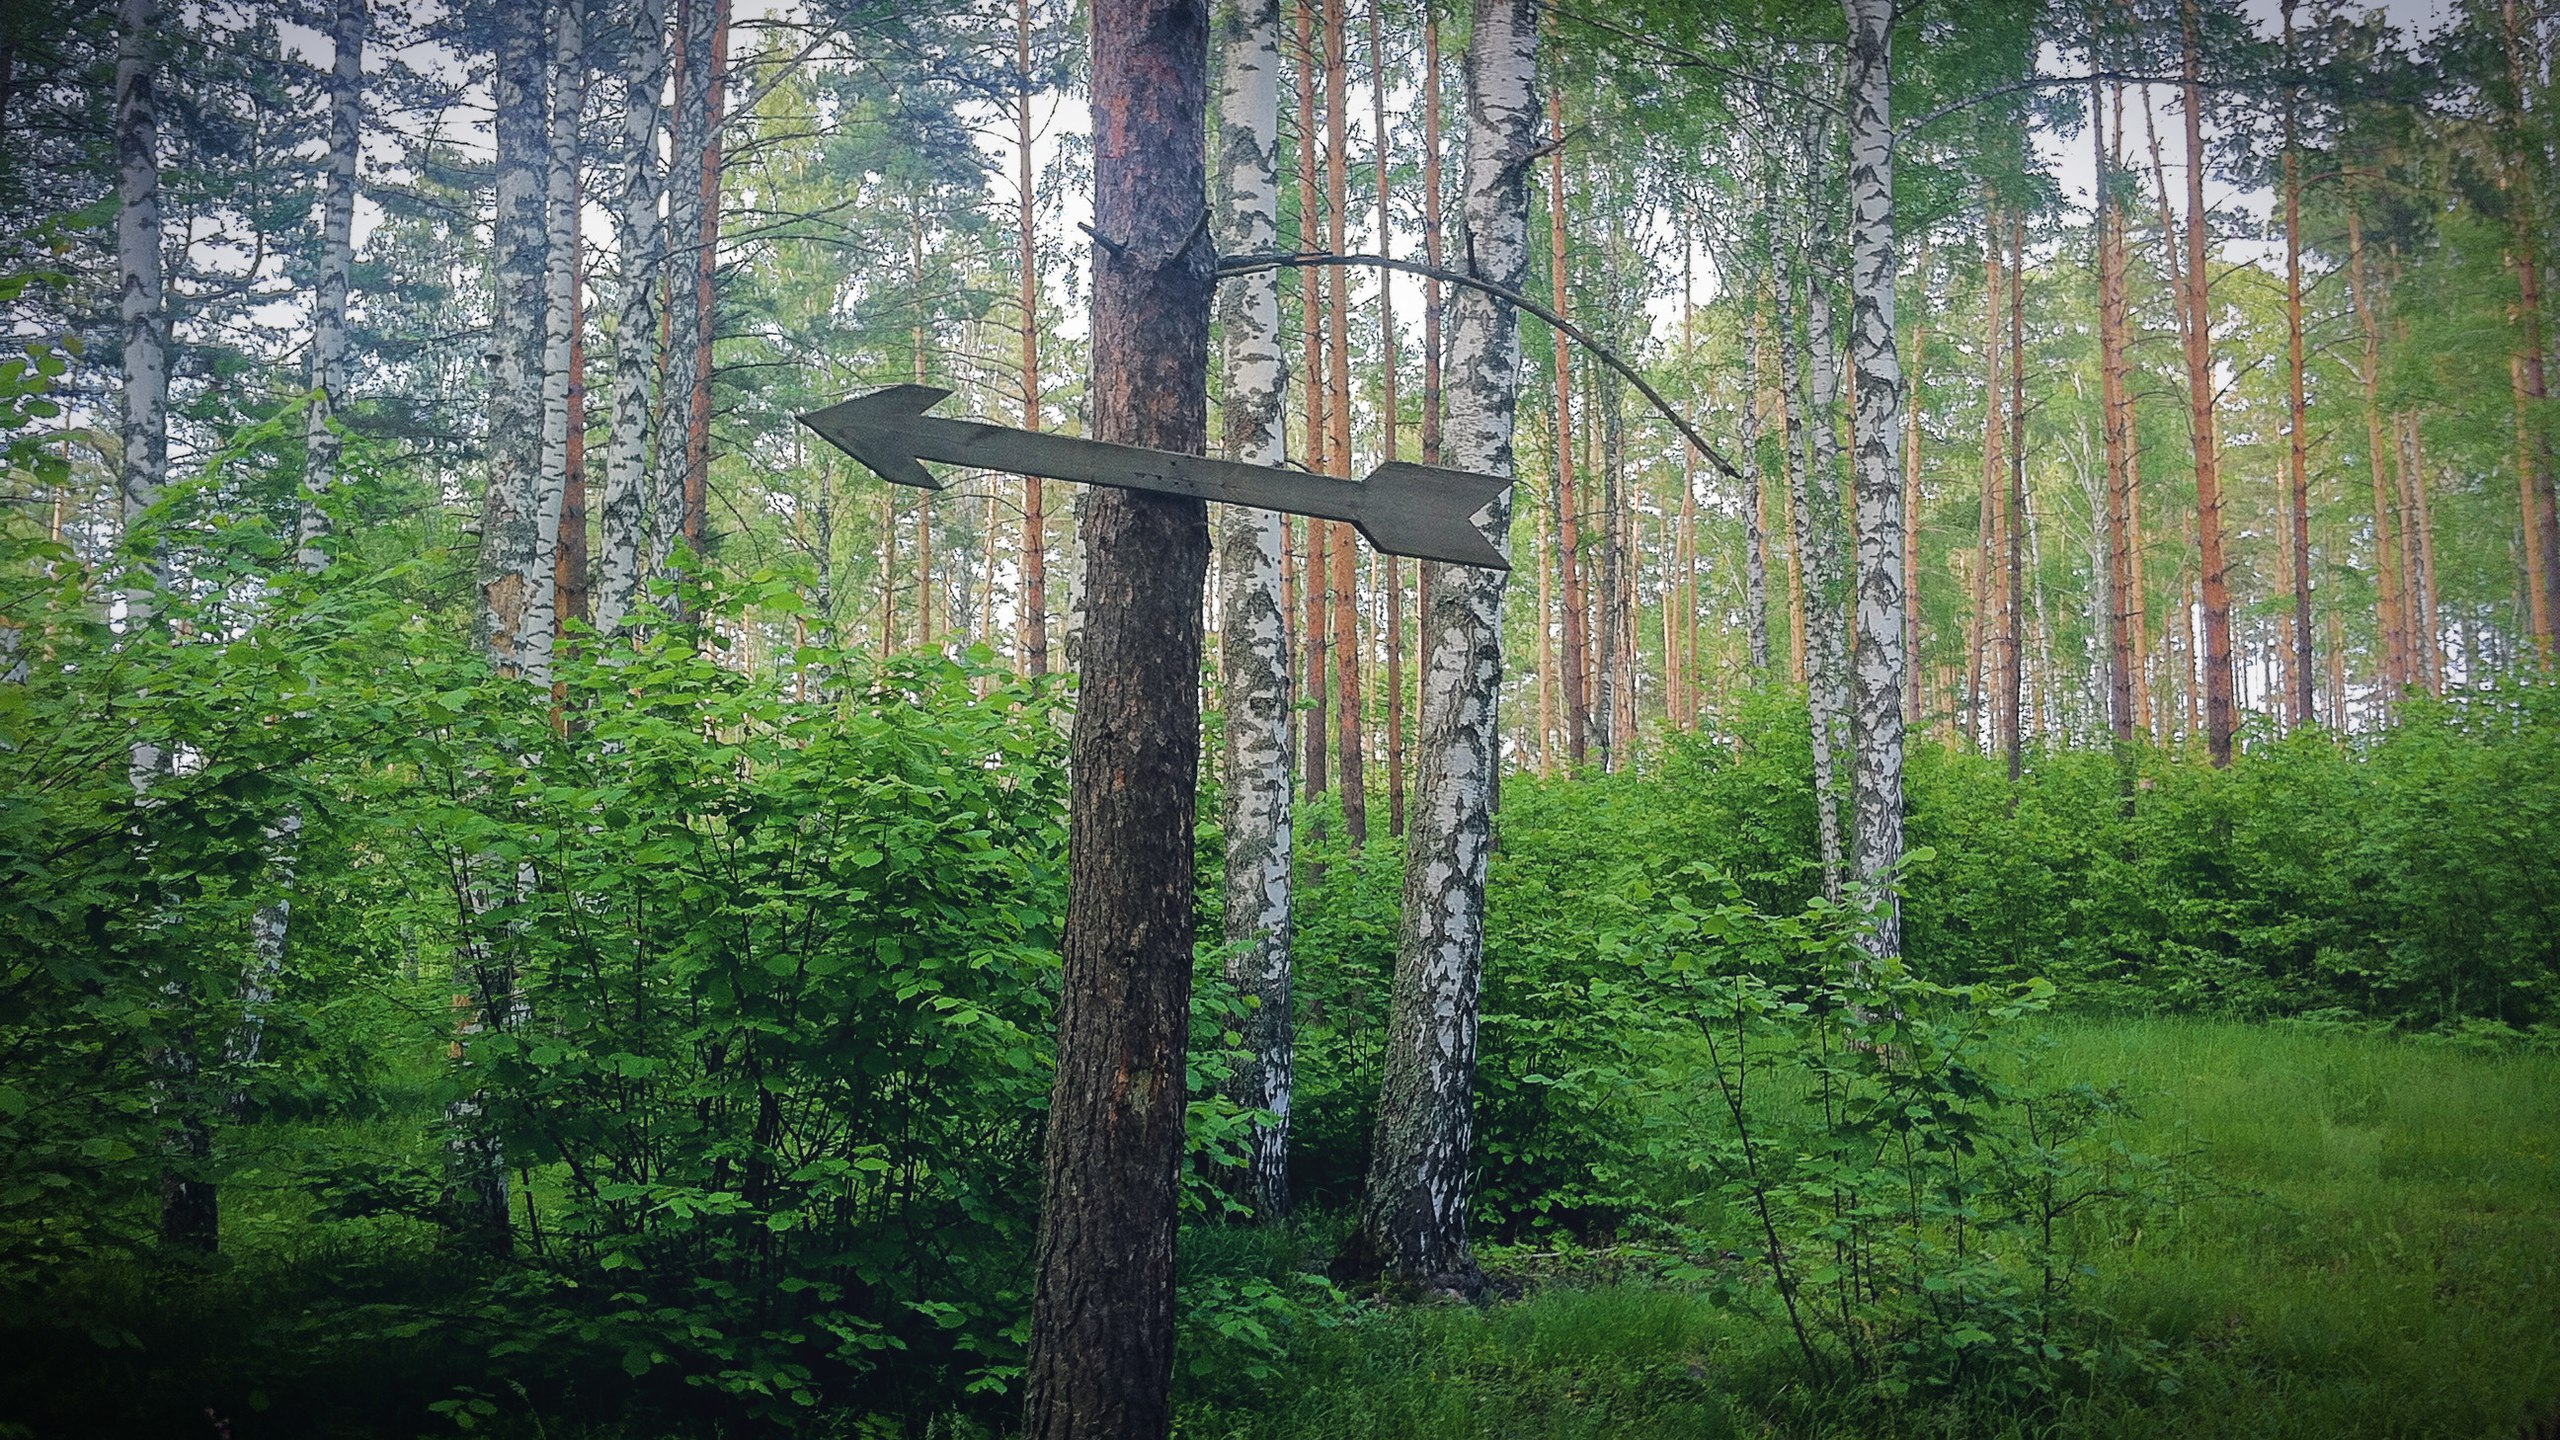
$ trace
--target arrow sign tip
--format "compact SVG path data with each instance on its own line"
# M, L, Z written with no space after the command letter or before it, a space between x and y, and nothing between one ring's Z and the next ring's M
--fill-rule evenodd
M915 452L912 423L953 392L946 389L917 384L901 384L870 391L825 408L798 416L799 421L887 481L920 488L939 489L942 484L920 463Z
M1512 482L1489 474L1396 461L1378 466L1363 482L1354 523L1375 549L1384 553L1478 567L1508 570L1511 564L1500 548L1478 527L1474 517Z

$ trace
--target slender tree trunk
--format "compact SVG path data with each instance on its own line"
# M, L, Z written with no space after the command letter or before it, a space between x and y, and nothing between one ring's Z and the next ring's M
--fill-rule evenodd
M2008 216L2011 251L2006 269L2008 338L2009 426L2007 447L2008 487L2004 513L2005 586L2004 591L2000 706L2008 776L2013 786L2022 778L2024 728L2020 711L2024 684L2024 541L2026 536L2024 346L2023 314L2024 222L2021 213Z
M2308 441L2305 348L2301 267L2301 182L2297 144L2298 87L2287 86L2284 99L2283 132L2283 173L2287 266L2288 393L2288 487L2293 597L2291 675L2287 717L2289 726L2297 729L2314 721L2314 653L2309 535ZM2293 0L2281 5L2287 55L2293 51Z
M368 0L338 0L330 27L333 55L329 84L329 140L321 212L321 247L313 295L312 400L305 416L305 460L302 503L296 526L295 564L304 574L318 574L328 563L323 544L331 525L325 505L336 485L343 444L335 422L349 382L347 322L362 110L362 62ZM235 1075L256 1063L262 1047L264 1011L272 1000L288 947L302 813L297 805L280 815L268 832L268 866L276 892L251 917L251 959L240 981L238 1018L225 1045L226 1067ZM241 1108L236 1088L229 1109Z
M1407 841L1407 869L1378 1119L1358 1224L1340 1264L1347 1271L1435 1287L1475 1273L1466 1238L1467 1181L1472 1161L1472 1091L1483 942L1484 898L1499 757L1497 703L1503 666L1500 621L1507 571L1446 566L1435 575L1424 623L1430 657L1423 677L1416 800ZM1517 291L1528 267L1526 170L1536 127L1536 13L1528 0L1475 0L1467 73L1469 124L1462 252L1479 278ZM1512 473L1520 358L1512 307L1468 288L1454 298L1449 450L1457 467L1509 477ZM1484 533L1508 553L1509 492L1487 507Z
M163 233L158 147L158 73L167 39L157 0L118 0L113 131L118 199L116 237L121 342L118 486L125 574L119 593L128 645L156 644L156 616L168 579L166 558L150 512L159 502L167 480L167 415L171 342L162 254ZM158 1060L160 1078L154 1103L167 1105L160 1196L160 1242L171 1249L211 1253L219 1238L218 1189L206 1170L211 1153L210 1117L205 1113L192 1014L182 1014ZM138 821L153 804L148 793L169 767L168 751L155 739L142 739L128 749L128 778ZM196 1004L189 986L173 979L164 983L173 1005L192 1013Z
M2362 341L2360 378L2364 392L2368 458L2370 463L2377 575L2377 622L2380 633L2376 662L2378 707L2385 720L2395 711L2398 692L2406 683L2403 588L2386 469L2388 463L2380 401L2380 331L2370 293L2365 263L2360 205L2351 189L2348 208L2349 278Z
M1284 531L1279 512L1227 506L1221 510L1218 539L1224 691L1225 929L1227 979L1256 1006L1246 1020L1245 1056L1229 1085L1236 1103L1273 1117L1251 1127L1245 1189L1258 1216L1279 1219L1291 1204L1286 1160L1293 1040L1290 987L1291 819L1288 628L1279 588ZM1220 145L1218 243L1229 254L1277 248L1279 0L1222 0L1217 17L1222 57L1218 118ZM1224 358L1224 451L1231 459L1262 466L1285 464L1285 371L1277 272L1236 276L1220 293Z
M2000 600L1989 579L2000 552L2001 513L2006 488L2001 482L2004 423L2000 404L2003 288L1996 211L1986 211L1984 233L1984 389L1983 469L1978 512L1978 535L1973 567L1968 682L1969 730L1976 744L2002 750L2002 731L1996 714L1986 720L1990 692L1997 680L1997 663L1989 654L1999 639L1994 610Z
M1201 501L1104 488L1086 500L1083 667L1071 752L1070 895L1062 937L1064 963L1025 1389L1027 1440L1145 1440L1170 1433L1175 1250L1194 922L1193 869L1202 595L1210 541ZM1103 0L1092 12L1093 193L1091 426L1096 439L1196 455L1205 449L1208 325L1214 294L1215 247L1202 219L1209 20L1204 0Z
M622 188L615 214L622 283L617 298L613 392L602 521L604 543L595 602L596 628L609 634L619 629L639 601L643 577L656 565L651 538L650 443L659 387L660 291L666 248L659 210L662 188L657 147L667 66L665 0L630 0L624 31L624 119L620 157Z
M567 420L562 480L563 488L561 530L555 565L556 635L566 636L568 622L592 623L591 555L587 490L587 441L589 422L588 356L585 340L586 316L584 297L587 275L585 262L581 197L571 211L571 251L574 261L569 290L567 384Z
M722 129L727 87L727 51L730 27L730 0L695 0L711 10L707 30L707 73L699 84L706 112L702 130L696 229L692 252L695 295L690 348L677 354L689 358L690 380L685 435L683 537L698 555L708 546L708 476L713 408L714 345L717 333L717 269L723 160ZM919 593L920 643L930 644L930 605ZM930 516L933 507L920 503L919 516Z
M2129 746L2144 723L2140 697L2139 637L2141 605L2135 555L2133 403L2128 382L2127 345L2128 311L2121 208L2113 189L2115 149L2102 122L2099 83L2091 81L2092 133L2097 178L2094 236L2098 265L2103 438L2105 447L2106 533L2110 598L2107 619L2109 719L2116 743ZM2121 136L2120 104L2115 115Z
M2187 156L2186 301L2191 440L2195 456L2204 637L2203 665L2208 749L2215 766L2230 764L2236 720L2231 673L2230 602L2224 544L2209 293L2208 216L2205 205L2198 20L2194 0L2182 0L2182 83Z
M1358 545L1351 525L1335 521L1331 528L1332 581L1330 602L1337 724L1336 763L1347 840L1355 852L1366 843L1367 828L1358 595ZM1325 18L1326 74L1326 184L1328 253L1347 254L1348 182L1349 158L1346 139L1348 62L1346 44L1348 0L1328 0ZM1353 458L1348 329L1350 307L1347 267L1330 267L1327 312L1328 455L1331 473L1349 479Z
M1305 705L1303 787L1309 798L1325 793L1331 782L1327 763L1330 607L1329 522L1312 518L1303 523L1305 563L1301 570L1301 692ZM1297 88L1297 249L1317 250L1324 205L1320 163L1321 120L1316 87L1324 61L1318 46L1316 10L1325 0L1300 0L1294 10ZM1313 472L1330 473L1324 309L1325 277L1314 267L1300 271L1304 465ZM1313 839L1322 840L1320 817L1311 828Z
M1847 648L1846 538L1839 443L1841 364L1828 284L1819 258L1832 254L1833 240L1828 208L1815 204L1804 273L1802 336L1807 477L1798 531L1806 586L1807 680L1812 716L1818 838L1826 896L1843 899L1846 870L1840 767L1849 747L1850 699ZM1816 119L1807 126L1805 146L1809 176L1826 170L1830 147L1826 120Z
M1387 735L1387 788L1390 836L1402 837L1405 827L1401 561L1395 556L1381 556L1384 581L1379 588L1384 610L1386 689L1383 708ZM1389 137L1381 5L1371 4L1368 15L1369 66L1372 79L1372 110L1379 255L1390 254L1392 233L1391 201L1392 153ZM1391 462L1399 459L1398 347L1390 271L1378 272L1379 296L1381 415L1380 460Z
M541 683L551 684L549 651L555 649L563 616L563 546L570 496L573 424L577 416L576 376L580 231L579 134L588 69L585 48L586 0L556 0L547 87L550 110L545 146L540 468L537 473L538 512L539 615L528 619L549 631ZM578 590L583 590L583 557L580 553Z
M2515 234L2512 257L2519 281L2519 304L2515 313L2522 330L2518 352L2521 383L2530 410L2540 411L2548 397L2539 229L2543 216L2535 184L2539 160L2547 164L2547 154L2525 156L2525 163L2514 165L2510 211ZM2536 501L2531 514L2532 536L2527 548L2529 559L2537 558L2542 601L2536 617L2546 668L2552 663L2549 637L2560 630L2560 489L2556 489L2554 443L2548 426L2536 426L2532 432L2530 484ZM2542 134L2549 120L2526 113L2532 74L2539 64L2528 65L2515 0L2501 0L2502 37L2515 109L2508 135L2517 140Z
M362 111L362 62L369 0L337 0L331 34L334 53L329 83L329 144L322 202L321 247L313 299L312 382L314 397L305 419L304 499L297 527L296 565L313 574L327 563L319 541L328 534L329 519L321 503L337 485L342 442L335 424L348 382L347 312L352 264L352 227L356 202Z
M1020 355L1021 398L1024 429L1037 432L1042 426L1040 362L1040 300L1036 184L1032 154L1035 141L1031 78L1031 0L1016 0L1016 142L1018 306L1021 320ZM1024 476L1019 561L1019 593L1017 597L1017 644L1021 669L1029 675L1046 675L1050 668L1047 616L1046 515L1043 481L1039 476Z
M2550 670L2555 659L2551 593L2546 580L2540 520L2541 502L2536 488L2535 451L2522 354L2510 356L2511 393L2513 404L2519 504L2525 577L2523 591L2525 614L2518 631L2530 639L2539 669Z
M1849 27L1849 192L1851 215L1851 353L1856 385L1854 492L1857 502L1854 667L1851 672L1852 782L1851 862L1854 880L1871 888L1868 902L1875 926L1866 943L1878 959L1900 955L1900 902L1884 886L1900 864L1903 847L1904 688L1911 661L1907 623L1912 598L1905 563L1909 543L1902 457L1903 378L1896 343L1897 242L1893 196L1891 88L1893 0L1843 0Z
M494 301L491 330L490 479L481 519L479 638L499 669L547 684L551 628L548 611L556 514L546 528L541 510L546 279L546 178L548 138L544 106L546 3L502 8L496 44L496 211L493 226Z
M1745 318L1743 390L1739 422L1739 443L1743 490L1742 511L1745 530L1745 621L1747 645L1754 676L1765 679L1770 666L1767 509L1762 478L1761 447L1763 352L1764 342L1755 281L1750 314Z
M1561 334L1555 338L1555 473L1558 570L1563 609L1560 677L1564 711L1566 752L1570 766L1579 767L1588 760L1591 723L1588 686L1589 651L1580 560L1580 519L1574 457L1571 354ZM1561 86L1548 93L1551 157L1549 188L1551 291L1557 315L1570 319L1570 268L1566 208Z

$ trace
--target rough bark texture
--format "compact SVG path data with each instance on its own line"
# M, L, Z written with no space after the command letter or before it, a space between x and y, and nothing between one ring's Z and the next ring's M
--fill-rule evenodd
M544 544L539 506L543 419L541 385L544 350L547 125L543 106L546 5L516 4L499 9L493 86L496 93L496 195L493 228L493 308L490 335L489 480L481 517L479 639L500 671L546 680L551 634L546 599L551 587L551 557ZM536 624L535 604L546 606Z
M297 528L296 562L305 572L315 572L326 563L320 544L329 523L319 502L335 487L342 443L334 424L347 384L347 318L361 125L361 73L368 0L339 0L331 33L334 51L329 87L329 140L321 220L321 248L313 298L314 329L311 356L313 400L305 419L304 499Z
M1357 542L1348 523L1330 525L1331 580L1328 589L1337 732L1335 763L1347 840L1355 851L1365 844L1367 825L1357 581ZM1325 11L1326 167L1326 206L1328 253L1347 254L1348 198L1346 0L1329 0ZM1328 438L1326 446L1327 472L1346 478L1352 477L1352 395L1348 333L1348 270L1336 266L1328 271L1326 375Z
M1498 753L1497 702L1502 669L1500 617L1507 571L1435 566L1422 621L1426 648L1401 927L1378 1117L1359 1221L1340 1263L1347 1274L1379 1274L1409 1285L1474 1274L1465 1228L1484 909ZM1536 12L1528 0L1476 0L1466 72L1468 128L1461 253L1473 276L1518 290L1528 265L1525 171L1535 132ZM1450 465L1510 477L1521 363L1513 308L1479 291L1463 288L1452 303L1445 445ZM1486 536L1507 553L1511 502L1508 491L1482 511Z
M163 549L149 531L148 513L159 501L166 481L170 335L163 267L156 80L165 40L156 0L119 0L113 124L118 201L116 228L122 383L118 487L127 576L119 589L128 644L154 644L153 619L167 578ZM211 1252L219 1241L218 1189L201 1171L210 1153L210 1135L199 1092L199 1067L192 1025L182 1024L158 1059L158 1101L166 1107L160 1225L161 1242L174 1249ZM128 776L137 812L152 804L148 791L168 769L169 754L155 741L143 740L128 748ZM193 997L173 989L171 1003L191 1008Z
M1253 1127L1245 1190L1258 1215L1285 1216L1290 1200L1286 1155L1292 1072L1290 921L1292 842L1288 630L1279 581L1284 534L1280 512L1228 506L1221 511L1218 539L1223 686L1226 978L1256 1007L1246 1024L1245 1055L1229 1086L1236 1103L1274 1117ZM1274 248L1277 244L1279 0L1225 0L1221 7L1219 247L1230 255ZM1276 270L1234 278L1220 295L1224 355L1224 452L1229 459L1260 465L1285 465L1285 365Z
M1890 95L1893 0L1844 0L1849 27L1849 187L1851 210L1851 356L1856 385L1854 482L1859 521L1856 539L1855 653L1852 677L1852 872L1859 884L1880 888L1899 864L1903 848L1902 793L1906 651L1905 527L1900 414L1902 379L1895 332L1896 251ZM1881 888L1870 897L1875 923L1868 944L1878 958L1900 953L1899 902Z
M2230 603L2224 544L2209 300L2208 217L2205 204L2198 21L2193 0L2181 5L2183 103L2187 156L2187 202L2185 300L2187 315L2186 352L2197 499L2202 600L2205 723L2210 757L2217 767L2230 764L2236 720L2231 673Z
M2288 420L2287 488L2289 504L2290 560L2293 602L2287 720L2290 729L2313 722L2315 671L2309 538L2309 499L2305 340L2301 262L2301 183L2297 145L2298 88L2287 86L2284 98L2282 176L2286 241ZM2289 67L2294 42L2294 0L2283 0L2281 15Z
M1561 683L1567 758L1574 768L1587 762L1590 739L1589 650L1582 570L1578 483L1575 471L1571 357L1560 335L1555 344L1554 488L1556 493L1557 561L1562 598ZM1570 318L1570 265L1566 210L1561 89L1548 95L1551 152L1549 186L1551 301L1558 316Z
M1032 1440L1140 1440L1169 1433L1175 1254L1193 932L1193 861L1202 593L1210 541L1201 501L1106 488L1086 497L1082 681L1071 748L1070 886L1054 1086L1044 1150L1044 1205L1037 1245L1024 1433ZM1092 431L1095 439L1195 454L1204 451L1208 330L1215 257L1203 210L1208 15L1205 0L1102 0L1092 12L1094 183Z
M639 600L642 581L652 563L649 508L650 440L658 393L660 292L666 243L659 213L662 186L657 149L667 65L665 0L630 0L624 36L625 104L620 161L622 191L614 211L622 269L617 314L613 392L601 526L604 540L595 599L596 627L607 634L620 627Z
M540 625L545 632L538 666L527 667L539 682L549 684L560 617L560 557L572 446L573 395L580 234L579 135L586 83L585 19L588 0L557 0L547 87L550 110L545 153L542 342L540 387L541 451L536 477L536 537L537 593L528 604L526 626Z
M1745 530L1745 618L1748 653L1755 676L1765 678L1771 662L1770 649L1768 581L1768 542L1761 462L1761 409L1763 333L1757 318L1755 282L1753 314L1745 321L1743 388L1739 417L1739 447L1744 489L1742 507Z
M1040 324L1040 286L1038 270L1037 193L1033 167L1034 132L1030 0L1016 0L1016 145L1018 305L1021 325L1020 360L1024 429L1037 432L1042 424L1039 336ZM1019 592L1016 598L1019 665L1025 674L1044 675L1050 668L1047 614L1046 539L1047 525L1044 484L1039 476L1025 476L1019 555ZM989 575L991 611L993 575Z
M2379 329L2367 281L2360 206L2351 192L2348 207L2349 275L2352 302L2358 318L2361 346L2359 377L2363 389L2374 525L2377 622L2381 634L2376 677L2377 708L2386 718L2396 706L2399 690L2406 682L2402 572L2396 557L2394 506L2390 499L2380 397Z

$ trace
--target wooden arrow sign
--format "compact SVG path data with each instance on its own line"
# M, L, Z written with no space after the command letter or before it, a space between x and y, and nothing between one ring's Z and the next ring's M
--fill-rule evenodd
M1491 475L1402 462L1384 463L1360 481L925 415L951 391L906 383L880 389L798 417L803 424L890 482L930 489L942 488L921 460L1070 481L1171 494L1350 522L1382 553L1479 567L1508 569L1508 562L1472 519L1510 482Z

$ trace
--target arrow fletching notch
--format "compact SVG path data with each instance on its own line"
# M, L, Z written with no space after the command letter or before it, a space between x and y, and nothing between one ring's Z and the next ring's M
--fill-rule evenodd
M916 384L901 384L875 390L797 417L800 422L888 482L937 491L943 485L917 458L914 422L953 392L942 388Z
M1488 569L1509 570L1509 560L1479 527L1474 518L1511 483L1508 479L1479 473L1397 461L1379 465L1363 481L1354 524L1378 551Z

